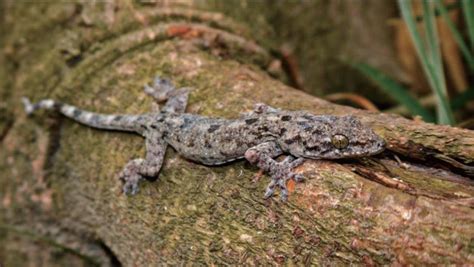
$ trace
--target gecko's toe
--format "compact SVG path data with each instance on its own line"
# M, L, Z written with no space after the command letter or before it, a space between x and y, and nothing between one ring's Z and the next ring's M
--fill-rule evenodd
M299 158L295 160L294 160L290 163L289 164L289 168L292 169L297 167L304 163L304 158Z
M270 198L274 194L275 190L275 188L279 188L280 192L280 197L283 202L285 202L288 200L289 192L287 186L287 184L288 180L292 179L296 182L300 182L304 180L304 176L300 174L296 174L292 172L288 172L284 177L284 178L276 176L273 176L271 181L267 187L264 197L264 199Z
M25 111L27 114L28 115L32 114L34 111L34 106L30 101L28 98L24 97L22 97L21 100L24 106Z
M264 195L264 199L267 199L274 195L274 189L276 185L276 182L273 178L272 180L268 185L266 189L266 191Z
M266 199L267 199L273 196L274 192L274 189L270 189L268 187L265 193L263 198Z
M277 186L280 190L280 197L283 202L287 201L289 195L286 183L288 179L278 178L272 178L272 179L268 186L267 187L264 197L264 199L267 199L273 196L273 195Z
M150 85L145 85L144 87L144 91L147 95L151 96L160 102L166 100L170 97L170 93L175 89L173 85L170 80L164 79L163 79L157 76L154 80L154 82Z
M156 89L154 90L170 91L174 89L174 87L170 80L156 76L154 80L154 82L153 87Z
M121 179L124 183L122 189L123 193L126 195L133 195L137 193L138 191L138 184L136 180L130 177L123 177L122 175Z
M138 184L134 184L132 185L132 189L130 193L132 195L133 195L137 194L139 190Z
M126 195L134 195L138 193L139 189L139 183L141 179L143 179L140 174L125 175L121 174L120 178L124 183L122 189L123 193Z
M154 88L153 88L146 84L143 89L146 94L151 95L154 93Z
M138 184L134 183L126 183L123 187L123 193L126 195L135 195L139 190Z
M163 84L170 84L171 82L167 79L161 77L157 75L158 76L155 76L154 80L154 84L155 86L159 86Z
M279 182L280 191L280 197L283 202L286 202L288 198L289 193L286 185L286 181L283 179L282 178Z
M296 182L300 182L304 181L304 176L300 174L296 174L293 176L293 180Z

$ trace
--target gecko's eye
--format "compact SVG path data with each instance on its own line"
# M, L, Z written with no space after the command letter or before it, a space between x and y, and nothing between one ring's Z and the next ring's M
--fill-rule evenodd
M349 142L347 137L343 135L339 134L335 134L337 135L332 136L331 141L332 145L336 148L338 149L342 149L347 147Z

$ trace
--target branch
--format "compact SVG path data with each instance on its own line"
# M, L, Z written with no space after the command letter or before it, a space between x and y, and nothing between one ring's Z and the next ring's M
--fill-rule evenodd
M0 159L1 180L0 185L1 200L0 217L5 225L35 229L34 225L55 224L68 233L95 240L124 265L157 265L164 262L171 265L192 262L204 264L360 264L427 264L436 263L459 264L474 263L471 238L474 234L474 189L472 180L468 176L474 156L474 135L472 131L411 121L397 116L364 111L332 104L288 87L266 73L266 64L272 62L270 55L250 40L204 25L179 23L181 29L186 29L185 34L169 34L172 22L162 23L158 21L144 29L126 28L110 33L99 28L72 27L79 37L79 47L93 40L101 40L100 44L82 51L78 61L73 64L59 53L51 53L47 41L58 43L67 35L52 35L35 49L16 56L19 63L26 57L31 64L18 66L15 85L8 99L8 108L14 120L3 138ZM385 153L369 159L337 161L307 161L296 170L306 176L306 182L290 186L289 203L281 203L277 198L262 200L267 178L251 182L258 169L243 160L219 167L207 167L183 159L169 149L159 181L142 184L140 193L134 197L122 196L116 175L128 160L144 155L143 139L122 133L97 131L42 113L32 119L26 117L19 104L20 97L55 98L90 110L107 113L142 113L150 111L152 101L143 94L141 87L158 75L169 77L180 86L192 87L188 112L217 117L234 118L261 102L277 107L294 110L307 110L317 114L354 114L385 138L389 146ZM15 240L15 231L6 231L0 242L5 243ZM10 31L20 34L24 28L14 28ZM46 34L40 26L37 32Z

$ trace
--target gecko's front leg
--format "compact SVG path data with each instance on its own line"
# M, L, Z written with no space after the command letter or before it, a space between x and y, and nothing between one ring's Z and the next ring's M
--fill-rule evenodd
M299 158L295 160L292 156L287 156L282 162L278 162L273 159L275 157L282 154L282 152L278 145L274 142L265 142L249 149L245 152L245 157L250 163L255 164L261 169L270 175L272 180L267 187L264 198L268 198L272 196L276 187L279 187L281 191L281 199L285 201L288 196L288 192L286 183L289 179L293 179L298 182L302 180L302 175L294 173L292 170L303 163L303 158Z
M145 85L144 92L148 95L154 98L156 102L161 103L159 102L167 101L162 109L163 112L174 113L182 113L185 111L188 100L189 94L190 89L185 87L181 88L177 88L167 79L156 77L152 86Z

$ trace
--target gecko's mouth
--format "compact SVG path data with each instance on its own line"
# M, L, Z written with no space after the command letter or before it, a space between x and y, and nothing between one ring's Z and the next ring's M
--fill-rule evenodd
M354 146L349 149L343 150L337 149L329 151L320 155L313 157L316 158L330 159L353 158L359 158L363 157L372 156L381 153L385 148L385 141L381 139L370 146Z
M380 139L377 143L375 147L376 147L376 150L372 155L380 153L385 150L386 144L385 140L384 139Z
M383 139L379 139L374 145L367 149L363 150L365 153L360 154L363 156L370 156L378 154L385 150L385 146L386 144L384 140ZM356 153L356 155L360 155L358 154Z

